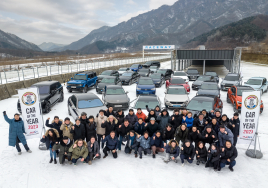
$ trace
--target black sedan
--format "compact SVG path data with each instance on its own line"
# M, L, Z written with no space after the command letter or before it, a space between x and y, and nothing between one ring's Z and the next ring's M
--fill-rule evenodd
M199 77L199 73L197 69L188 69L186 73L187 73L189 80L195 80Z
M220 89L217 83L215 82L203 82L201 86L196 95L209 95L216 96L220 98Z
M219 82L219 77L217 73L212 71L208 71L204 73L206 74L205 75L214 77L214 78L217 82L218 84Z
M105 77L110 76L114 76L119 77L119 72L115 70L105 70L107 71L103 71L99 76L98 74L98 82L102 82L100 81Z
M148 105L148 108L151 109L155 109L156 106L159 106L161 110L161 103L158 97L154 95L150 95L152 96L140 96L138 97L136 102L134 106L134 109L139 109L137 108L146 109L146 105Z
M148 77L150 73L150 69L139 69L138 72L141 77Z
M101 81L96 87L96 92L100 94L104 91L105 86L110 85L122 85L121 82L121 81L118 77L114 76L106 76L108 77L104 77Z
M130 85L137 82L140 76L137 72L129 71L124 73L123 74L123 75L119 77L122 83L122 85Z
M155 87L160 87L165 83L165 79L163 75L159 73L153 73L155 74L151 74L150 77L150 79L151 77L155 85Z
M196 81L195 80L192 84L192 89L194 90L198 90L201 86L203 82L207 81L216 82L216 80L211 76L199 76Z
M122 86L113 85L109 85L105 87L102 98L104 102L104 103L107 107L112 106L114 110L119 109L128 109L129 107L130 100L127 94L129 92L125 92Z
M165 78L165 80L166 80L170 79L172 74L173 74L173 71L170 69L160 69L156 72L162 74L163 74Z

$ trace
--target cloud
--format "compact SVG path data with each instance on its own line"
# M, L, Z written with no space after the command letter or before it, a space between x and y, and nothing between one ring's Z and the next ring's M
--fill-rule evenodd
M166 1L160 0L149 0L149 8L152 9L156 9L163 5L172 5L177 1L179 0L164 0Z
M137 4L132 0L130 0L126 3L132 5Z

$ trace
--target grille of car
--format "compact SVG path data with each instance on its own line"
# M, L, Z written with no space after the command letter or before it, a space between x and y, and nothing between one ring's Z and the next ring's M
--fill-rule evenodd
M78 86L78 84L68 84L68 86Z
M232 84L225 84L226 89L228 87L232 87L234 85Z
M183 104L183 102L169 102L172 104Z

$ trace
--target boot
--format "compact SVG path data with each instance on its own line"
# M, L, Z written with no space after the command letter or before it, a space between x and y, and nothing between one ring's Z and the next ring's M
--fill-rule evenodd
M49 162L50 163L54 162L53 161L53 158L51 158Z
M197 160L196 165L199 165L200 163L200 161L198 161Z
M18 155L21 155L22 153L23 152L18 152Z
M57 164L57 160L55 158L54 160L54 164Z
M139 155L135 154L135 158L139 157L137 156Z
M92 163L92 161L89 161L88 164L91 165Z
M105 159L108 155L105 155L103 158Z
M233 172L235 170L233 168L229 166L230 171Z
M154 153L152 157L155 158L155 154Z
M32 151L30 149L26 152L31 153L32 153Z

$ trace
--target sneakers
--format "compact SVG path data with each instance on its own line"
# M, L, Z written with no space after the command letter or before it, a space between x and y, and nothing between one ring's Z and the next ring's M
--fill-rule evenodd
M157 150L155 153L156 154L158 154Z
M92 163L92 161L89 161L88 164L91 165Z
M229 166L230 171L233 172L235 170L233 168Z
M75 166L78 164L74 163L72 164Z
M57 160L55 158L54 160L54 164L57 164Z
M155 154L153 154L152 157L155 158Z
M23 152L18 152L18 155L21 155L22 153Z
M83 161L83 164L86 164L86 161Z
M142 159L142 156L138 157L141 159Z
M199 165L200 163L200 161L198 161L197 160L196 165Z
M200 162L203 164L204 164L207 162L205 161Z
M180 166L184 167L185 163L181 163L183 164Z
M31 153L32 153L32 151L30 149L26 152Z
M135 154L135 158L139 157L137 156L139 155Z
M217 170L219 169L214 169L215 172L219 171Z
M108 155L105 155L103 158L105 159Z
M69 164L72 165L72 161L69 161Z
M54 162L53 161L52 157L49 162L50 163Z

